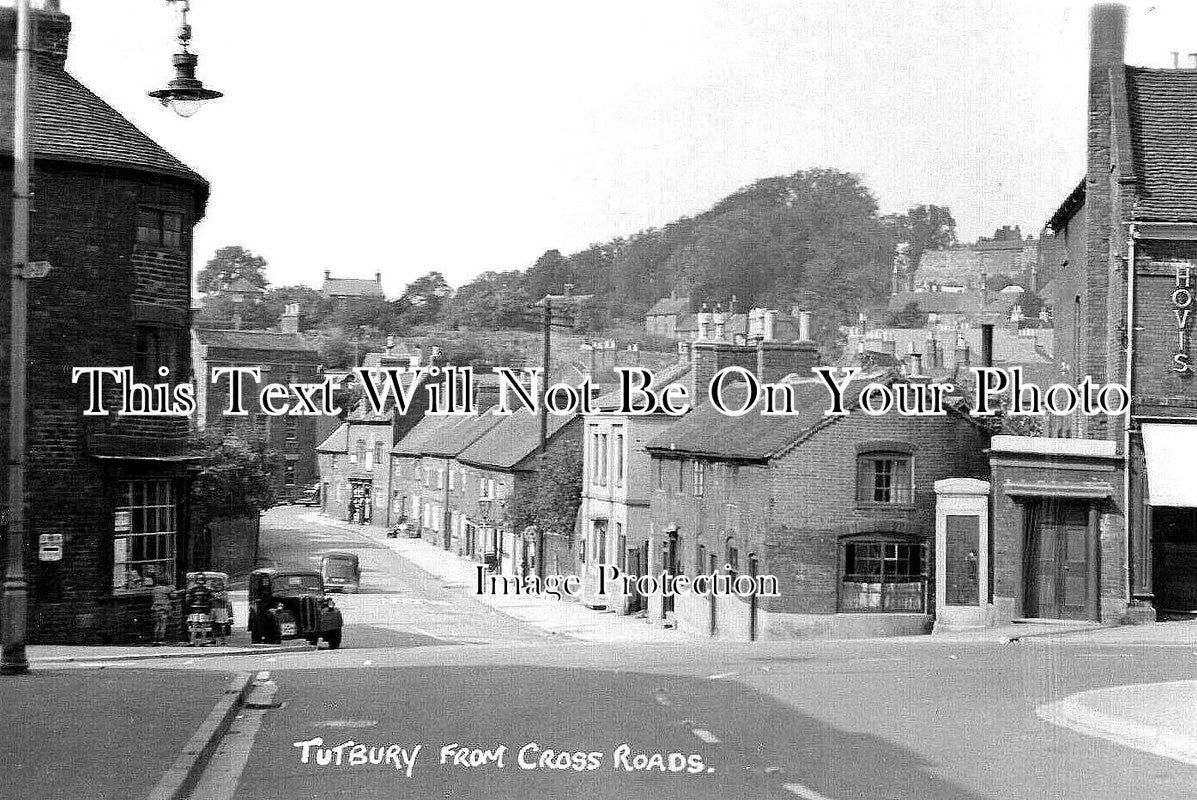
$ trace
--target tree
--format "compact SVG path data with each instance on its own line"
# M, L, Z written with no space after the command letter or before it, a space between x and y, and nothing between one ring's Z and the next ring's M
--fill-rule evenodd
M452 289L440 272L432 271L407 284L399 300L405 316L411 324L424 324L439 320L444 302L452 295Z
M269 282L263 273L268 261L239 245L233 245L219 248L215 254L199 272L196 279L198 291L205 294L218 293L225 281L240 277L261 288L265 288Z
M223 436L210 431L194 434L191 444L193 452L201 456L201 470L192 483L192 507L199 519L206 521L221 517L235 517L254 516L275 503L275 495L271 478L277 467L278 457L261 439L246 440L237 436Z
M949 208L935 205L922 204L909 208L905 214L889 216L886 220L893 228L898 241L908 242L910 246L908 253L912 269L918 267L923 251L941 249L953 246L957 243L956 232L956 224Z
M495 329L528 327L525 317L527 307L532 300L526 289L525 274L517 270L502 272L486 271L461 287L453 294L453 302L447 316L450 323L455 327Z
M514 529L520 531L533 524L542 531L572 535L576 515L581 503L583 446L580 437L563 434L544 455L542 464L525 496L518 497L509 507Z

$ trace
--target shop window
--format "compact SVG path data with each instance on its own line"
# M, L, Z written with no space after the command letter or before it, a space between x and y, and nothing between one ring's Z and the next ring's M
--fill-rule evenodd
M842 545L842 576L838 610L848 612L905 612L924 613L926 608L925 546L919 542L881 540L846 541Z
M148 207L138 208L136 236L137 243L155 248L182 249L183 216L180 212Z
M117 484L114 512L113 583L114 594L135 591L158 584L173 585L175 580L177 531L180 516L178 496L173 482L169 480L124 481Z
M913 502L912 470L912 462L910 454L891 452L867 452L859 454L857 465L857 498L858 502L897 504L909 504Z

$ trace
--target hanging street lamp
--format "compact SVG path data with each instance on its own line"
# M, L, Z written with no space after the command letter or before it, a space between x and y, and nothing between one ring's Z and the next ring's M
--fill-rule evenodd
M175 71L175 78L170 80L165 88L149 92L149 96L156 99L182 117L189 117L195 114L205 102L222 97L222 93L204 87L202 82L196 76L198 56L188 50L191 39L191 27L187 20L187 15L190 10L189 0L167 0L168 3L180 3L180 25L177 36L182 50L174 54L172 61Z

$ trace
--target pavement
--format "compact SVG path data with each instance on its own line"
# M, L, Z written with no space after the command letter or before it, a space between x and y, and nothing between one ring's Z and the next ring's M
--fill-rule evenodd
M32 670L28 675L0 679L0 728L11 733L0 741L0 769L8 786L29 787L22 796L50 799L155 797L165 800L177 800L200 763L203 745L220 734L224 715L239 698L229 694L230 687L238 680L247 685L249 676L216 671L186 670L72 670L48 667Z

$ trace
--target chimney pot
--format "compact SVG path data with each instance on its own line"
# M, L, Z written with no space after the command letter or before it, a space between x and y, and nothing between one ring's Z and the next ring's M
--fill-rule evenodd
M1197 52L1193 52L1188 54L1190 62L1190 67L1197 68Z
M804 342L811 341L810 333L811 312L807 311L800 311L798 316L799 320L799 340Z
M331 279L331 270L326 269L324 272L324 278L326 281Z

